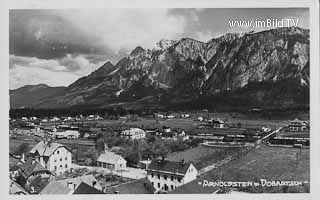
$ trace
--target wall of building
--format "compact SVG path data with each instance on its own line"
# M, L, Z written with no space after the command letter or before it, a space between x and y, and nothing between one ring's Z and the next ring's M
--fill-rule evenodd
M64 147L60 147L55 150L55 151L50 157L47 163L47 169L49 169L51 171L57 173L55 174L60 174L66 171L69 171L71 167L72 157L72 156L71 152Z
M182 185L183 185L183 177L167 173L157 172L153 172L153 176L152 178L152 174L149 170L148 173L147 177L150 182L153 183L153 187L157 190L155 191L163 190L165 183L168 187L168 191L172 190L172 185L173 187L173 189ZM159 180L158 176L159 174L160 178ZM165 179L165 176L167 176L167 179ZM172 181L171 177L172 175L173 179ZM180 179L180 183L179 181L178 179Z

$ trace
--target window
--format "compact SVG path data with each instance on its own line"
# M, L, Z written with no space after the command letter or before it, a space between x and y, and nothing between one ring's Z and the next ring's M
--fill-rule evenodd
M154 186L154 182L151 182L152 186Z
M160 183L158 183L158 188L160 188Z
M164 180L167 180L167 175L164 175Z
M172 177L171 175L171 181L175 180L174 179L173 175Z
M58 149L57 154L59 154L59 150Z
M54 162L57 162L56 158L55 160L54 158Z
M54 169L57 170L57 166L54 166Z
M164 190L167 191L168 191L168 187L165 183L164 185Z
M60 165L60 168L62 168L62 165Z
M62 158L60 158L60 161L62 161Z
M67 168L67 164L65 164L65 168Z
M154 176L154 174L152 172L151 175L152 179Z
M67 160L67 157L65 157L65 160Z
M173 184L172 186L171 184L171 190L175 189L174 188Z
M160 174L157 175L158 179L160 179Z
M181 182L181 178L178 178L178 182Z

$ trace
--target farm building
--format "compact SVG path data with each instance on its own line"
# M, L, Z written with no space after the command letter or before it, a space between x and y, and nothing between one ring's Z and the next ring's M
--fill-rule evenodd
M142 139L146 137L146 135L145 131L139 128L131 128L126 130L125 130L121 132L121 136L124 138L129 139Z
M218 118L219 119L211 119L207 121L207 125L211 126L215 128L224 128L224 121Z
M97 160L97 166L110 169L113 170L118 170L125 169L126 167L127 161L121 156L112 152L106 151L102 153L101 153Z

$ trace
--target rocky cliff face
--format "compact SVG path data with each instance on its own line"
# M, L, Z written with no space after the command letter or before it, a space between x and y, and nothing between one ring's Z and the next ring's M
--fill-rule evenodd
M55 107L81 105L104 106L122 102L144 102L148 101L159 104L167 104L195 100L227 92L234 92L247 87L248 85L266 83L274 85L270 90L276 89L278 83L288 80L293 81L295 87L301 88L305 91L309 91L309 31L295 27L289 27L248 34L229 34L213 39L206 43L189 38L184 38L178 41L166 40L161 40L154 49L143 49L143 47L137 47L126 57L122 59L115 65L107 63L95 72L78 80L67 88L64 94L39 103L39 107ZM297 102L296 98L292 93L284 96L283 102L291 102L292 105L299 103L307 103L309 99ZM259 93L259 88L255 89L260 96L255 103L264 102L265 91ZM289 86L282 88L282 93L290 93ZM281 106L282 102L276 103Z

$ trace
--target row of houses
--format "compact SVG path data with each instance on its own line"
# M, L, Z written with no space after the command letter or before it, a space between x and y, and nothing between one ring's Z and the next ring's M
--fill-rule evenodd
M25 192L26 184L30 190L26 193L37 194L74 194L83 192L83 187L90 191L103 193L103 189L101 186L93 176L82 176L69 179L57 180L56 176L68 171L71 171L72 167L72 156L71 152L68 148L61 144L49 141L41 141L30 150L30 155L28 159L25 159L24 154L19 158L10 155L10 178L11 182L10 193L19 194L19 193L24 194ZM146 162L142 162L147 171L147 177L143 182L148 182L148 184L143 184L145 188L146 185L152 186L151 190L156 193L168 192L197 178L198 171L192 163L181 161L169 161L171 160L161 159L146 160ZM99 155L96 164L99 167L106 168L117 171L126 169L126 165L127 161L121 156L107 150ZM38 187L32 185L36 182L42 182L45 182L44 187Z

